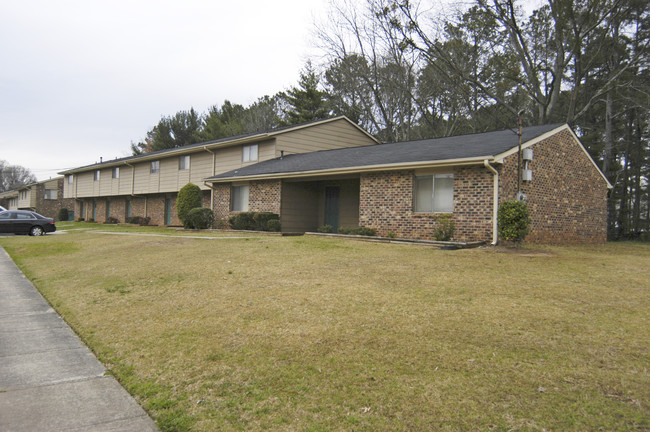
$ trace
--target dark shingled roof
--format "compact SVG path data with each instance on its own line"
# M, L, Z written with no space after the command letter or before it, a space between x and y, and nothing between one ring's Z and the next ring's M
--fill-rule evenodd
M248 177L299 172L304 172L367 166L438 161L494 156L518 146L518 137L515 130L499 131L432 139L365 146L287 155L283 157L265 161L213 176L206 180L226 179L234 177ZM526 127L522 132L522 142L525 143L562 125L560 124Z

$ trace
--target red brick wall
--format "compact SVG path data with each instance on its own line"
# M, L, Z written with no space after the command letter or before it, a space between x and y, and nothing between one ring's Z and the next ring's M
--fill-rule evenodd
M214 184L213 192L214 200L214 206L213 210L215 214L215 221L219 226L219 220L221 224L226 224L230 215L231 201L231 184Z
M270 212L280 214L281 202L281 180L268 180L264 181L253 181L249 183L249 202L248 211L255 212ZM215 225L221 227L228 227L228 220L231 215L236 213L231 211L231 184L215 184L213 192L214 194L214 201Z
M179 226L183 224L178 217L176 207L177 194L157 194L144 197L129 197L131 204L131 217L139 216L150 218L150 225L165 225L165 201L167 197L171 200L171 226ZM97 198L97 217L96 222L104 222L106 214L106 200L110 198L111 208L111 216L117 218L121 224L126 222L126 203L127 197L119 197ZM87 220L92 217L93 199L78 200L75 204L75 218L83 217ZM210 204L210 191L204 191L202 200L203 206L209 208ZM84 202L84 215L79 214L80 207L78 203Z
M57 219L58 213L61 208L66 208L72 211L74 210L74 199L63 199L63 180L62 178L57 181L57 199L53 200L44 198L46 189L43 183L39 184L32 188L31 194L32 193L36 195L36 201L34 210L41 215L55 219Z
M249 196L249 211L256 212L270 212L280 214L281 194L281 180L269 180L267 181L254 181L250 183Z
M543 243L600 243L606 241L607 201L607 186L605 181L577 141L569 131L563 131L532 146L534 154L529 166L532 171L532 182L522 182L522 191L526 194L531 220L531 232L526 238L526 242ZM517 179L517 153L504 159L504 164L500 168L500 202L516 199Z
M378 235L386 236L389 232L403 238L434 239L434 231L439 225L438 219L445 214L417 213L413 211L413 191L414 171L396 171L362 174L360 185L360 206L359 225L377 229ZM453 217L456 227L453 239L459 241L487 241L492 239L492 175L483 167L459 167L453 169L454 179L454 210Z

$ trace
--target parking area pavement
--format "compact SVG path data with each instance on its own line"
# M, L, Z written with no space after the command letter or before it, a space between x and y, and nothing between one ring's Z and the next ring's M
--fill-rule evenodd
M16 266L0 246L0 431L158 431L157 427L146 413L112 376L107 375L103 366L70 328L50 306Z

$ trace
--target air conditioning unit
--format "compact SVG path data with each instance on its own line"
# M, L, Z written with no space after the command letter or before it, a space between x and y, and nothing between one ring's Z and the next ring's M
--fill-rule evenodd
M522 180L525 181L532 181L532 170L528 169L523 169L522 172Z
M522 159L525 161L532 161L533 159L533 149L531 148L527 148L522 150Z

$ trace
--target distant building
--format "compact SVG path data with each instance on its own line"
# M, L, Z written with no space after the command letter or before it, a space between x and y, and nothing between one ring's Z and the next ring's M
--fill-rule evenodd
M61 208L67 208L70 214L69 219L73 219L74 204L74 200L63 198L64 176L55 178L26 185L13 190L0 193L0 205L9 210L29 210L34 211L46 217L57 218L58 213Z

